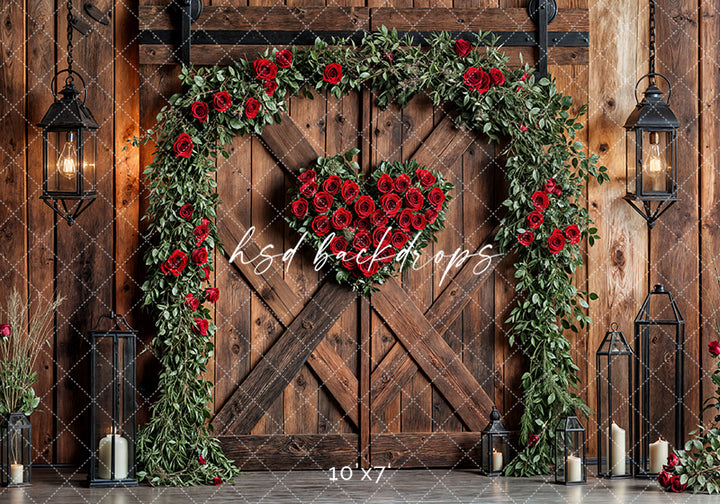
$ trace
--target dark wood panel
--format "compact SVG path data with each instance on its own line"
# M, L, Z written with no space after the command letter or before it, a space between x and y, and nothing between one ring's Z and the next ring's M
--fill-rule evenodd
M371 449L372 457L371 462L373 466L389 466L398 469L445 467L478 469L480 465L480 452L481 434L477 432L430 432L426 433L402 433L373 435Z

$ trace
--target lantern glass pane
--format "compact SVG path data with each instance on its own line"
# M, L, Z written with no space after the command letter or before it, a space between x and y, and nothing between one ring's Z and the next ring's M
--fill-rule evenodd
M632 427L630 385L631 376L629 365L632 355L612 355L612 346L610 356L602 356L599 360L598 378L600 382L598 402L598 418L601 436L600 450L601 468L602 473L617 476L628 474L627 457L630 433ZM610 442L612 436L612 455ZM616 348L616 352L621 350Z
M648 195L670 193L672 190L672 150L671 146L672 136L672 132L656 131L643 131L643 158L642 162L643 170L643 193Z
M95 366L94 370L95 402L95 446L99 453L96 453L96 475L102 479L110 479L110 468L104 462L111 459L107 456L103 458L107 443L111 439L114 432L113 419L113 337L97 337L95 341Z
M27 417L20 413L10 413L3 421L1 431L2 437L0 450L2 454L2 485L18 486L31 484L31 457L32 453L31 426Z
M97 138L96 131L92 130L84 130L83 153L83 158L84 192L94 192L96 189L96 150Z
M637 194L637 178L636 153L637 143L636 139L637 133L635 130L628 130L626 133L626 192L629 194Z
M491 452L492 458L492 464L491 471L501 471L503 468L506 462L505 458L508 452L507 447L507 437L503 435L492 436L492 448Z
M48 151L48 190L52 192L75 193L77 190L78 163L77 132L73 131L50 132Z

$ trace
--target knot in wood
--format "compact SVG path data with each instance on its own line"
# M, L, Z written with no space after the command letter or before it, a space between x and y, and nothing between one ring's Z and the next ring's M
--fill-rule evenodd
M303 320L302 323L302 327L307 330L313 329L314 325L311 321L307 320Z

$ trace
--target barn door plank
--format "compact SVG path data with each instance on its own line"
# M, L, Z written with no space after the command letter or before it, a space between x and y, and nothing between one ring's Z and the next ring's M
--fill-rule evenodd
M280 112L281 122L265 126L262 133L261 138L267 149L290 175L296 175L298 170L303 167L309 167L316 161L318 155L303 133L290 116L285 112Z

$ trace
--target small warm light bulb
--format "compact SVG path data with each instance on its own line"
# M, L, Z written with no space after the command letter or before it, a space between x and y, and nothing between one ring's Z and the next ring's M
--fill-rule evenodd
M655 132L650 132L649 145L646 151L644 162L648 178L648 189L655 191L662 191L666 190L665 170L665 165L660 148L659 139L659 133Z
M77 171L75 156L74 134L71 132L66 133L66 141L61 151L58 161L57 167L59 172L66 178L71 178L75 176Z

